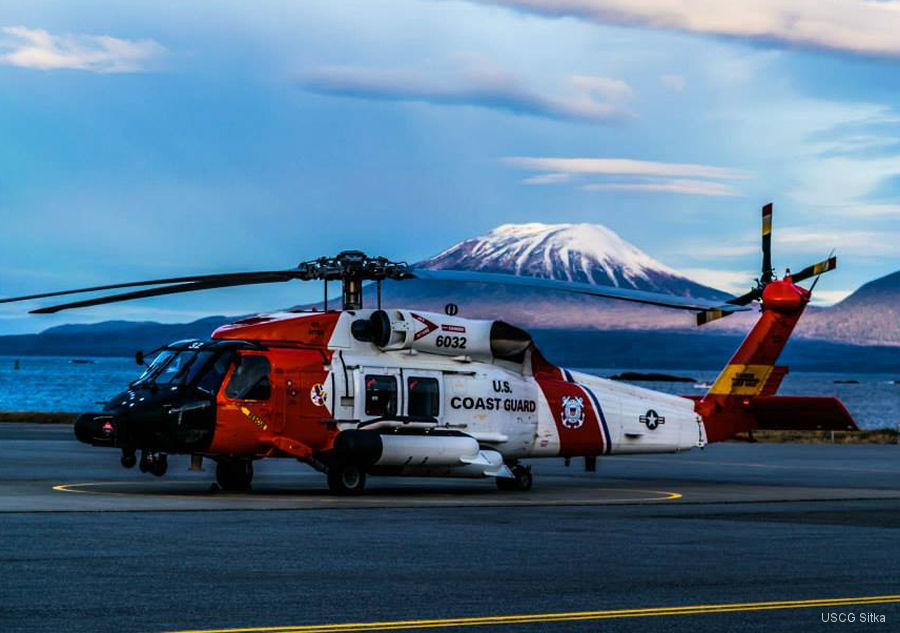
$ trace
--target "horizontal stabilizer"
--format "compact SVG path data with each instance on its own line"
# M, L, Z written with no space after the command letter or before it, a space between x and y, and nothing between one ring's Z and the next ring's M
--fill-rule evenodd
M750 412L757 422L757 428L763 430L830 430L850 431L859 430L852 417L840 400L829 397L769 396L759 396L751 399L749 403Z

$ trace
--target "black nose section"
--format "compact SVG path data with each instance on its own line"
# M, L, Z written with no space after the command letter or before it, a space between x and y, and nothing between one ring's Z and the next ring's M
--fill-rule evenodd
M110 414L96 413L84 413L77 418L74 427L75 436L81 442L97 446L116 446L116 439L120 433L120 421Z

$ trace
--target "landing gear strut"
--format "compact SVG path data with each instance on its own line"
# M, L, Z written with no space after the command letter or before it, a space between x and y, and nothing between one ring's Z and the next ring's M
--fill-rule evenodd
M357 495L362 493L365 487L365 471L360 467L354 464L346 463L334 463L329 466L327 477L329 488L333 493L343 495Z
M159 477L163 476L167 471L167 455L163 453L150 452L146 450L142 452L139 467L142 473L148 472ZM126 463L125 455L123 454L122 463L124 466Z
M518 464L511 467L514 478L504 478L498 477L495 479L497 487L501 490L518 491L529 491L532 487L532 481L531 467Z
M250 489L253 476L253 470L252 461L248 459L223 459L218 460L216 468L216 480L222 490L229 491L246 491Z

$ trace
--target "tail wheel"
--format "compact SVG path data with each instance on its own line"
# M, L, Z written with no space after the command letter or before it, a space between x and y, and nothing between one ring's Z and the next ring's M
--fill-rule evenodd
M252 461L248 459L222 459L217 462L216 471L216 478L217 482L222 489L228 491L246 491L250 489L253 476L253 468Z
M343 495L356 495L360 494L364 491L366 478L365 471L360 467L354 464L345 464L337 463L330 466L328 472L328 484L329 488L333 493Z
M530 466L517 465L511 468L513 474L513 478L496 478L496 485L500 490L517 491L529 491L532 487L533 480Z

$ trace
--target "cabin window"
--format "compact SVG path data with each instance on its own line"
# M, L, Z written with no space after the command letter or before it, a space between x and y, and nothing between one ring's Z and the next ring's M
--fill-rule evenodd
M240 361L233 373L225 389L225 394L229 399L246 400L266 400L270 398L271 390L269 378L270 364L266 356L240 356Z
M408 397L408 415L414 417L436 417L439 415L440 403L439 384L436 378L409 377L407 381Z
M366 389L365 398L365 415L370 416L384 417L397 415L397 383L395 377L386 375L366 375L365 380Z

